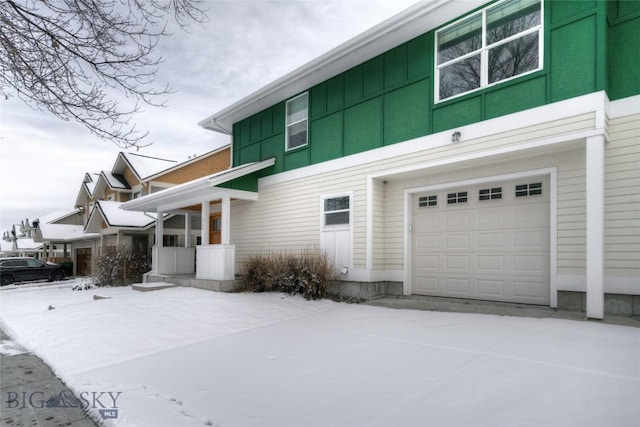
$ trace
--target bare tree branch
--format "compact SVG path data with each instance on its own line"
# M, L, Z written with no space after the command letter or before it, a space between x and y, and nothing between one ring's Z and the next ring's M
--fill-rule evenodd
M208 18L202 8L205 0L1 0L0 6L0 95L6 98L15 95L33 108L48 111L63 120L74 120L82 124L98 137L111 141L123 148L144 146L143 140L148 132L140 133L130 121L142 104L164 106L164 97L172 93L169 86L156 88L154 78L163 58L153 55L160 38L168 36L167 25L172 18L183 30L192 23L204 23ZM118 99L123 94L130 105L121 105Z

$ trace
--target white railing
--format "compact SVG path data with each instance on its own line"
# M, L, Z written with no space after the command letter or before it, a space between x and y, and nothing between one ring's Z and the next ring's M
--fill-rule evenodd
M180 274L193 274L195 271L195 251L193 247L153 247L153 271L157 274L163 275Z

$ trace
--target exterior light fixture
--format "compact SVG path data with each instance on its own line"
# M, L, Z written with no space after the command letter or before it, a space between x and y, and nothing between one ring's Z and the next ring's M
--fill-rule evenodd
M451 136L451 142L456 143L460 141L460 138L461 134L459 131L455 131Z

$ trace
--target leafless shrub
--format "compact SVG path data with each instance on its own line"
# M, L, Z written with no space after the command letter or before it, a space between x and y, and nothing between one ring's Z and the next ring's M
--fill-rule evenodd
M243 265L243 270L248 291L257 292L267 292L274 291L285 292L292 295L301 294L307 299L319 299L325 296L327 287L332 281L337 279L337 274L333 264L325 252L317 250L305 250L298 252L281 252L259 253L251 255Z

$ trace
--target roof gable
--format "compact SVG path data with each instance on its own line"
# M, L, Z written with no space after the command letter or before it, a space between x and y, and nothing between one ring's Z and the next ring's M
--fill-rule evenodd
M110 227L134 228L147 229L155 225L157 215L153 213L126 211L120 209L122 202L106 201L96 201L92 211L85 231L98 232L102 229L102 220Z
M125 170L128 168L135 174L139 181L145 181L150 177L159 173L176 165L177 161L130 153L120 152L111 173L122 175L125 175Z

